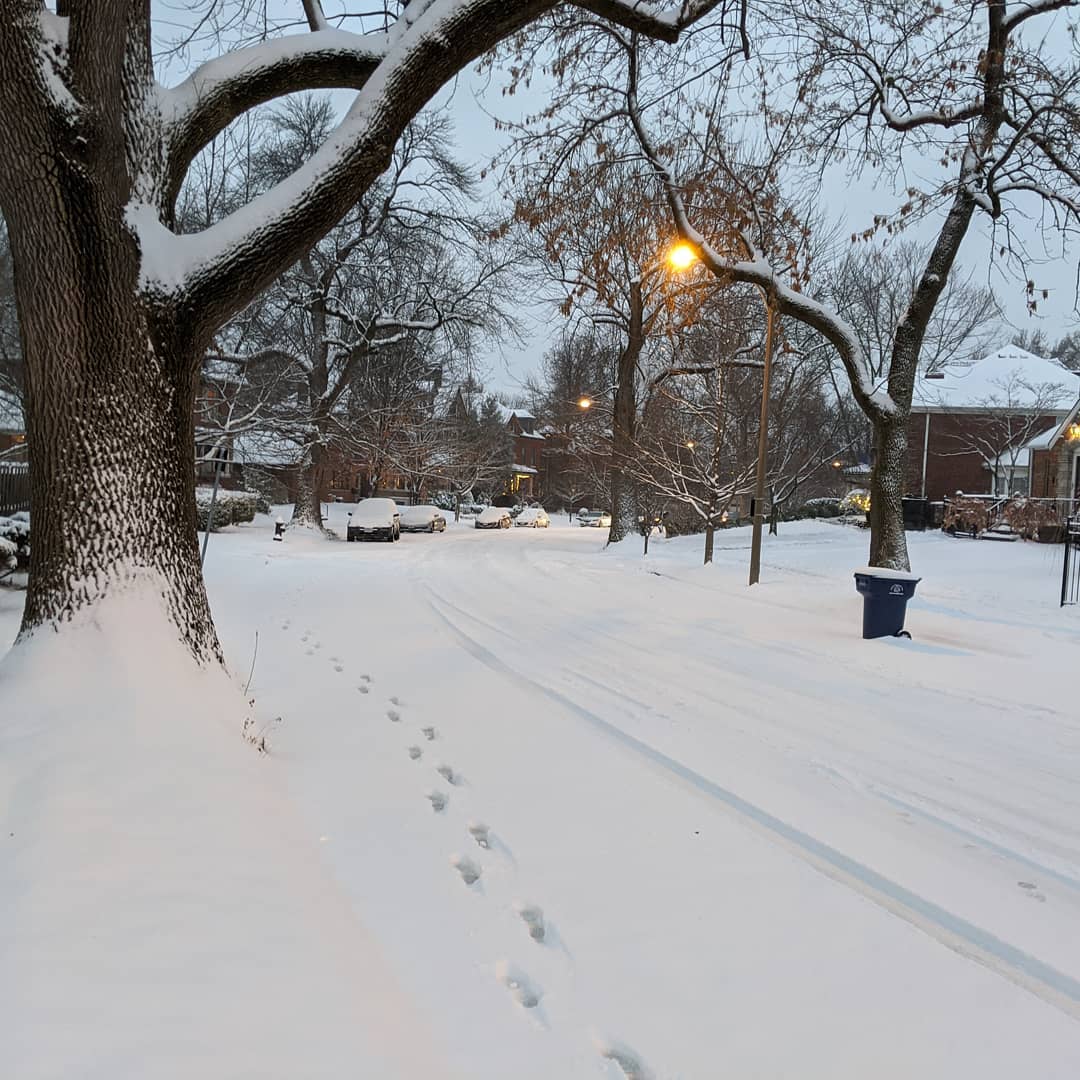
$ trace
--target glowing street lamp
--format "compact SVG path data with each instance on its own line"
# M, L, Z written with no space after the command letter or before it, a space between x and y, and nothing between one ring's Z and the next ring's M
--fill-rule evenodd
M593 404L592 400L586 396L582 396L577 403L579 408L583 410L588 410Z
M677 271L685 270L692 266L699 258L694 247L685 241L680 241L671 246L667 254L667 260L670 266Z
M694 441L690 440L685 444L688 449L693 450L696 445Z

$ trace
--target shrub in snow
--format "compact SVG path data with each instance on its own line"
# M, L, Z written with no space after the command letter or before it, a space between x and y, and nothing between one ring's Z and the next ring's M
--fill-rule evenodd
M0 570L7 572L27 569L29 565L30 549L30 521L28 512L21 511L9 517L0 516Z
M806 500L796 515L803 518L829 518L839 516L841 512L841 500L834 497L819 497Z
M985 501L976 498L957 496L946 505L942 525L943 530L951 533L962 532L976 536L988 527L988 507Z
M839 502L839 509L841 514L867 513L870 508L870 492L864 489L853 489L844 496Z
M1017 497L1008 503L1003 512L1006 521L1013 531L1021 535L1025 539L1038 539L1040 529L1060 528L1061 520L1053 504L1023 497Z
M218 489L215 502L213 498L213 489L209 486L196 487L196 506L197 528L201 531L206 531L209 522L211 531L215 531L228 525L253 521L258 508L258 495L251 492ZM213 512L211 520L210 509L213 500Z
M244 466L244 477L245 489L257 495L257 509L259 513L270 514L272 505L279 505L290 501L288 488L283 482L267 470L252 466Z

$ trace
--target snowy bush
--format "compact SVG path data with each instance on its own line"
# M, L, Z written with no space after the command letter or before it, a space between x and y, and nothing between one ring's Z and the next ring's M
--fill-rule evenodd
M209 486L196 487L196 509L197 527L199 531L205 531L209 520L212 532L228 525L252 521L258 509L258 495L250 492L219 489L213 507L212 521L210 521L210 508L213 497L213 489Z
M942 529L950 533L962 532L977 536L988 527L988 507L985 501L976 498L959 496L950 500L945 508Z
M0 571L9 572L18 569L23 570L28 568L30 552L30 522L28 512L20 511L9 517L0 516Z
M289 492L287 486L277 477L266 470L253 466L245 466L243 476L246 490L253 493L257 496L257 512L270 514L272 505L279 505L289 501Z
M1004 518L1013 531L1019 534L1025 539L1038 539L1040 529L1060 527L1062 523L1053 503L1022 497L1017 497L1007 504L1003 512Z
M855 514L868 512L870 508L870 493L865 489L853 489L844 496L839 502L839 510L841 514Z
M841 500L834 497L818 497L806 500L799 509L796 516L802 518L830 518L839 516L841 512Z

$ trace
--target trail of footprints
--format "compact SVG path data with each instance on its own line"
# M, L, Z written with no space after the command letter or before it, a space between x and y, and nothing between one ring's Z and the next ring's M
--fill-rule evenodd
M527 1010L536 1009L542 1003L543 991L524 970L506 959L496 965L495 976L518 1005ZM616 1064L626 1080L653 1080L654 1075L629 1048L622 1044L596 1041L596 1049L601 1057ZM550 944L549 928L541 906L519 900L512 906L530 939L540 947ZM467 888L473 889L482 881L484 868L481 858L457 853L450 856L449 863ZM470 820L465 828L481 854L490 853L498 846L489 826L482 821ZM465 779L457 769L445 762L437 762L433 771L452 789L465 787ZM436 815L443 815L450 803L450 793L440 788L429 788L424 795ZM394 725L402 724L404 705L398 696L389 696L385 717ZM307 655L313 656L323 647L309 628L299 639ZM407 746L407 754L412 761L422 764L426 753L422 744L414 743ZM356 689L360 694L369 695L374 681L372 675L360 674ZM423 726L418 729L425 743L434 743L439 737L435 726ZM330 656L328 660L336 672L343 673L346 665L340 656ZM284 632L290 629L290 620L284 619L280 627ZM1021 888L1034 888L1026 883L1021 883Z
M478 891L484 875L483 855L497 849L499 844L489 825L481 820L471 819L466 824L467 832L479 851L476 856L456 853L449 857L449 864L467 888ZM527 1010L538 1009L543 997L543 990L523 969L508 960L502 960L496 965L495 976L519 1006ZM594 1040L599 1056L617 1065L625 1080L654 1080L654 1075L641 1061L635 1053L623 1044ZM452 789L466 787L465 778L453 765L439 761L433 769L450 789L430 788L424 794L436 815L444 815L450 803ZM535 903L516 901L513 909L531 940L538 946L551 945L551 936L543 909ZM386 714L391 723L401 724L404 705L398 697L392 696ZM424 764L425 748L419 743L413 743L405 748L409 758L416 763ZM435 726L425 726L418 729L426 743L434 743L439 737Z

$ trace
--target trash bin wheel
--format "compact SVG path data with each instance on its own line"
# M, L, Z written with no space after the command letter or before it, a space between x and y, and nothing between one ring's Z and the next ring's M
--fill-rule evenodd
M911 633L905 630L899 630L894 636L898 638L905 638L911 640Z

